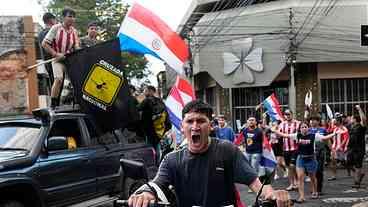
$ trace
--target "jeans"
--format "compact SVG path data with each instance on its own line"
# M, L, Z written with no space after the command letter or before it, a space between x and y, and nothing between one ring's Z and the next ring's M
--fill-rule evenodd
M253 154L247 154L247 156L248 160L251 165L256 171L256 172L259 176L261 172L260 171L261 153L260 155L260 153L257 153Z
M316 158L318 162L316 175L317 183L317 192L322 192L323 184L324 165L325 161L326 153L324 149L322 149L317 151L316 152Z

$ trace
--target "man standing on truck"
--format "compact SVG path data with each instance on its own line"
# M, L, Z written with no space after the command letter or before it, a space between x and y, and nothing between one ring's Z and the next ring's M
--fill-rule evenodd
M52 58L52 57L42 46L42 42L49 31L53 25L55 25L57 22L56 18L52 13L46 12L43 16L43 21L45 25L45 27L38 35L38 41L40 48L41 56L43 60L48 60ZM51 63L46 63L45 66L45 68L48 74L49 78L49 87L51 87L53 83L54 79L53 70L52 72L52 67Z
M65 74L66 70L65 65L61 61L65 58L65 54L71 53L73 51L80 48L80 42L77 31L73 26L75 20L76 12L70 8L66 8L62 10L63 22L58 24L53 25L42 42L42 46L48 53L52 55L55 59L52 63L53 72L54 76L54 81L52 85L51 92L51 107L55 107L59 105L60 99L60 95Z

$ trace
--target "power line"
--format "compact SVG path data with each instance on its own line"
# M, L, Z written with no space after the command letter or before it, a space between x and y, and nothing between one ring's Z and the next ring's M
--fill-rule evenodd
M325 15L321 17L320 18L312 28L304 37L302 40L297 43L297 46L301 45L310 35L323 19L328 16L328 15L332 9L336 4L338 0L332 0L330 1L331 5L330 7L326 7L329 9L326 9Z
M255 1L253 0L244 0L242 1L238 1L238 4L237 4L235 9L234 10L237 8L240 8L251 4ZM215 32L220 33L224 28L224 24L225 26L226 22L230 22L230 25L234 19L235 18L231 18L230 21L226 19L224 19L220 25L220 26L215 29ZM200 49L206 46L213 38L209 38L203 46L198 49ZM240 15L241 10L239 9L237 10L240 10L237 15L234 15L235 17Z

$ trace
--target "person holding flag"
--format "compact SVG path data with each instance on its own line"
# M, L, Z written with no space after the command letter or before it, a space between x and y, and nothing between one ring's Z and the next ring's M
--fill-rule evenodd
M257 110L263 106L266 110L266 112L269 116L272 122L278 120L283 121L284 119L282 114L280 105L278 100L277 99L275 94L273 93L268 97L260 104L256 107L256 111Z
M51 90L51 107L55 107L59 105L61 92L66 70L65 64L61 62L65 57L66 54L70 53L75 50L80 48L80 42L77 31L73 26L75 22L76 12L70 8L66 8L62 10L63 22L58 24L53 25L42 42L42 47L55 59L52 63L53 72L54 76L54 81Z

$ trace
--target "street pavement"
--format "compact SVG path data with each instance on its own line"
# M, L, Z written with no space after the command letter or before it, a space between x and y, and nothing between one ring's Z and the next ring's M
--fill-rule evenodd
M309 183L305 183L305 189L306 201L302 204L293 204L297 207L301 206L316 207L350 207L355 204L365 202L363 201L368 201L368 192L367 183L368 179L365 177L363 180L363 185L361 189L355 189L351 187L353 183L353 178L348 176L346 170L340 169L338 171L337 180L333 181L326 181L330 174L329 169L325 170L325 179L324 184L323 195L318 199L311 199ZM256 194L252 193L248 193L248 188L243 185L238 185L241 194L241 198L248 206L254 202ZM282 179L275 180L273 184L274 188L279 189L285 189L288 185L287 178L280 178ZM298 195L297 191L293 191L289 193L293 199L297 199ZM368 207L368 205L364 205L364 207Z
M304 206L313 207L350 207L355 204L359 203L368 202L368 191L367 184L368 180L366 176L364 179L362 188L357 190L351 187L353 182L353 178L348 176L346 170L338 169L337 180L333 181L326 181L330 174L329 169L325 170L325 178L323 194L319 199L314 199L314 200L310 198L309 183L305 183L305 189L306 201L302 204L294 204L295 207L300 207ZM249 206L254 202L256 196L255 193L248 193L248 187L244 185L237 185L240 192L242 201ZM273 185L275 189L285 189L288 185L287 178L281 178L274 181L272 185ZM293 199L297 199L298 195L297 191L293 191L289 193ZM112 203L101 205L97 207L112 207ZM362 205L362 207L368 207L368 203L367 205ZM365 164L366 168L367 173L367 164Z

